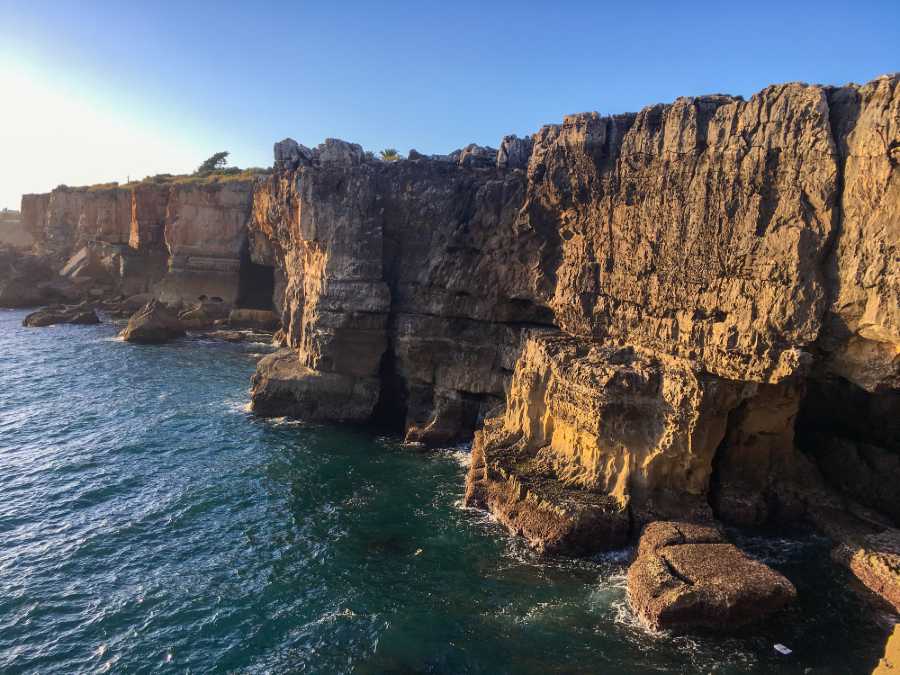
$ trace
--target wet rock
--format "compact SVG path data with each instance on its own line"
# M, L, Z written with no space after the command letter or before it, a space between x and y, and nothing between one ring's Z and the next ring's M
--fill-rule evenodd
M290 416L314 422L331 421L365 422L370 418L379 394L379 381L375 378L366 379L335 373L316 371L300 364L296 351L286 348L260 359L252 381L251 399L253 412L263 416Z
M230 308L225 302L201 301L200 302L185 310L178 314L178 318L186 330L211 330L216 324L216 323L228 318Z
M483 431L476 431L464 502L467 506L487 509L514 534L523 537L531 547L542 553L551 554L587 555L605 549L619 548L627 542L630 531L630 520L627 510L612 496L567 486L538 462L528 462L528 456L516 456L516 446L500 456L487 447L493 438L502 434L500 420L486 420Z
M710 518L707 497L714 455L724 436L729 412L743 399L743 387L716 378L698 375L685 363L638 351L547 331L529 335L517 360L503 416L486 422L474 445L472 466L467 478L467 504L486 506L515 532L521 529L517 521L531 518L529 510L571 510L567 504L589 505L594 519L606 519L609 536L590 535L574 547L585 553L620 546L630 530L630 518L645 519L683 515ZM539 537L529 537L538 549L547 548Z
M231 310L227 317L229 326L236 328L244 328L271 332L279 328L281 322L278 316L270 310L260 310L239 308Z
M157 344L166 342L185 335L184 327L175 313L158 300L153 299L130 318L127 326L121 335L125 341L143 344Z
M628 571L628 597L632 608L645 623L655 629L687 630L697 628L717 630L730 630L762 619L783 608L796 598L796 589L786 578L762 563L751 559L726 540L717 527L683 522L657 521L646 526L641 536L637 556Z
M86 305L64 306L48 307L27 315L23 321L23 326L32 327L43 327L60 324L89 325L99 324L100 320L93 308Z

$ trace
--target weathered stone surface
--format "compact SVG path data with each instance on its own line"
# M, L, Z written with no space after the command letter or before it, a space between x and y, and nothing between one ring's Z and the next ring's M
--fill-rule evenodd
M210 330L218 324L228 319L230 308L226 303L213 301L201 301L178 314L178 319L186 330Z
M464 502L469 506L487 509L514 534L521 536L533 547L542 553L589 554L599 550L624 546L630 533L629 514L614 497L574 487L569 487L550 471L547 465L534 460L514 446L504 453L491 452L487 445L503 432L500 419L487 419L481 432L476 431Z
M228 315L228 322L230 326L237 328L245 328L263 331L275 331L280 325L280 319L274 312L267 310L239 309L233 309Z
M787 579L762 563L751 559L726 540L716 527L683 522L657 521L646 526L641 536L638 553L628 572L628 593L630 604L639 617L652 628L682 630L696 628L727 630L760 620L781 609L796 598L796 589Z
M58 306L45 308L27 315L23 321L23 326L30 327L43 327L60 324L89 325L99 324L100 320L93 308L85 305L76 306Z
M313 151L313 161L324 166L354 166L362 163L365 159L365 154L361 146L357 144L351 143L338 139L328 138Z
M747 101L719 96L677 100L674 104L653 106L637 114L605 118L592 113L567 117L561 126L546 127L536 136L529 169L529 190L525 211L532 226L547 234L547 247L542 263L544 283L560 327L570 333L605 339L622 339L664 353L685 357L711 374L744 381L775 382L802 372L810 360L805 351L817 339L826 300L822 264L834 231L838 160L831 134L826 91L820 87L792 84L767 88Z
M312 164L315 152L291 139L287 138L274 144L274 168L278 171L284 170L289 171L295 170L301 166Z
M872 675L895 675L900 672L900 624L895 624L892 631L887 640L883 657L880 660Z
M892 605L895 611L900 612L900 530L888 528L871 534L846 536L837 545L832 553L833 560L845 566L868 588Z
M156 291L159 298L168 303L195 302L203 296L220 298L227 303L234 303L238 298L241 256L247 237L247 226L252 200L252 181L229 181L224 183L180 185L173 187L168 204L165 227L165 240L169 255L168 271Z
M128 244L131 233L132 209L132 190L115 187L100 189L88 189L82 194L80 211L78 215L75 237L75 247L89 244L93 242L104 242L108 244Z
M252 408L255 413L265 416L295 416L312 422L331 421L363 422L369 419L376 403L379 391L379 381L375 378L362 378L330 372L317 371L301 365L295 350L284 349L267 356L260 360L252 382L253 389Z
M0 307L13 308L32 307L60 302L77 298L77 292L66 282L58 278L49 261L44 258L22 253L16 249L0 249Z
M487 146L480 146L476 144L471 144L461 150L457 161L459 166L467 168L488 168L495 164L497 157L497 150Z
M184 327L176 315L161 302L154 299L137 312L130 318L127 326L120 335L125 341L144 344L157 344L166 342L185 334Z
M128 242L131 248L138 251L152 251L163 250L165 245L165 226L166 214L171 188L168 184L140 184L134 188L132 195L130 232Z
M514 135L510 135L503 138L496 156L496 163L499 168L510 169L526 169L529 163L533 145L533 141L530 137L520 138Z
M34 240L30 232L22 221L21 212L3 209L0 213L0 246L7 246L18 249L27 250L33 246Z
M30 235L34 242L33 246L37 249L46 235L46 222L50 196L48 192L47 194L26 194L22 196L20 212L23 226Z
M690 513L697 517L709 517L706 502L714 455L725 434L728 414L741 400L743 393L741 385L695 374L687 364L671 358L662 360L629 347L618 347L571 336L548 333L530 336L526 341L512 377L504 415L482 431L477 444L480 462L473 462L467 481L467 494L491 489L490 482L523 482L550 495L563 485L571 491L600 495L616 504L616 509L625 513L625 534L629 527L629 508L640 519ZM599 538L593 542L593 551L620 545L621 537L608 541ZM549 495L543 501L554 502Z
M831 371L870 391L900 388L900 210L900 74L880 78L862 87L850 86L830 91L829 100L835 127L833 131L840 157L843 180L841 203L840 235L828 265L832 302L828 313L823 344L831 353L828 365Z

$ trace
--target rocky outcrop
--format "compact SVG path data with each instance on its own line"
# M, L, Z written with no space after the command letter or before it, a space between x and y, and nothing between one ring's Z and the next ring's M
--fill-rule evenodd
M832 559L850 570L862 584L880 598L880 602L900 613L900 530L892 527L881 514L861 507L854 503L831 500L810 507L810 518L817 528L832 539L835 545L832 551Z
M900 624L895 624L891 633L887 640L883 657L881 658L872 675L896 675L900 670Z
M829 100L843 185L840 197L839 237L827 265L831 303L828 308L821 344L828 353L826 369L871 392L900 388L900 285L900 149L900 76L880 78L862 87L850 86L830 91Z
M34 241L30 233L25 227L22 221L20 212L3 209L0 213L0 246L6 246L19 249L29 249L33 246Z
M486 508L542 551L587 553L621 544L651 521L727 521L747 525L812 519L815 506L858 503L885 513L880 531L895 526L896 419L900 419L900 325L897 262L900 231L900 75L859 86L827 87L794 83L768 87L748 100L722 95L685 98L622 115L574 114L526 139L506 136L498 149L473 144L447 155L381 162L357 145L330 138L312 150L289 138L275 144L275 173L252 180L145 182L134 188L62 189L23 198L22 216L36 244L74 284L106 274L109 293L151 292L169 303L187 305L186 320L208 325L204 303L216 299L237 308L231 319L280 317L279 353L261 361L252 386L252 407L258 414L394 426L410 442L439 446L475 438L466 501ZM855 553L840 556L862 578L875 578ZM706 548L691 559L705 566ZM853 551L872 549L856 538Z
M573 115L527 139L505 137L498 151L473 145L443 158L416 154L397 162L375 162L349 144L329 140L328 148L309 151L287 140L277 148L279 172L257 186L250 228L284 278L283 322L287 347L274 378L262 364L252 392L257 412L326 418L332 406L316 407L318 380L331 397L347 396L341 419L396 424L410 441L441 445L476 435L466 501L483 506L541 550L584 552L617 545L644 523L660 519L724 520L751 525L808 518L810 507L835 492L832 458L844 450L820 452L810 445L809 411L821 405L812 392L839 378L873 397L897 391L896 269L900 77L890 76L866 85L837 88L792 84L769 87L748 100L721 95L682 99L623 116ZM890 511L891 489L875 476L895 458L893 445L864 442L880 450L856 449L870 505Z
M103 295L119 294L130 295L149 292L171 304L193 304L206 298L217 297L232 306L241 301L243 264L249 260L248 220L254 179L237 176L216 180L197 177L179 179L163 176L127 186L60 187L47 195L25 195L22 200L24 225L35 239L34 251L67 277L75 276L90 279L79 282L102 290ZM274 295L270 289L266 300L269 308Z
M796 598L796 589L786 578L762 563L751 559L726 540L718 528L683 522L659 521L648 525L642 533L637 556L628 571L628 595L631 607L650 628L682 630L696 628L727 630L762 619L784 607Z
M247 239L247 222L250 211L252 181L230 181L222 184L177 185L173 188L168 202L165 225L165 242L169 253L168 270L160 285L156 295L166 303L192 302L205 297L217 297L230 304L237 301L239 290L239 275L242 251Z
M373 378L359 378L338 373L317 371L301 365L294 349L282 349L261 359L252 381L254 391L253 408L257 414L268 416L282 416L290 414L312 422L332 422L339 421L356 422L366 419L371 410L369 403L377 397L379 382Z
M178 317L159 300L153 299L130 318L126 327L121 334L122 339L128 342L144 344L159 344L185 335L184 325L179 321Z
M51 264L44 258L24 253L15 249L0 249L0 307L11 308L19 308L32 307L78 299L79 294L76 289L56 275Z
M86 325L95 325L101 322L93 308L82 304L75 306L53 306L42 309L27 315L23 321L23 326L30 327L43 327L61 324Z

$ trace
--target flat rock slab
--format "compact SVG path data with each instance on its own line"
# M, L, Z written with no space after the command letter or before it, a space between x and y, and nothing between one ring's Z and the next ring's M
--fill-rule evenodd
M82 306L71 306L69 307L51 307L42 309L27 315L23 322L23 326L30 327L44 327L61 324L86 325L94 325L99 324L100 320L93 308Z
M844 565L868 588L889 603L896 611L900 612L900 529L887 529L882 532L844 541L836 545L831 557L837 562Z
M786 578L762 563L750 558L726 540L715 526L658 520L646 526L642 534L637 555L628 572L628 595L632 608L646 624L655 629L683 629L700 628L726 630L757 621L779 610L795 599L797 590Z

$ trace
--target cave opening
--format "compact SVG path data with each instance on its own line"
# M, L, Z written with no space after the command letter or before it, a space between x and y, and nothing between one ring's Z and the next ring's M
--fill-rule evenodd
M823 477L831 486L851 499L880 513L900 526L900 391L892 390L869 392L840 376L808 380L806 394L801 404L795 428L795 437L798 448L814 461Z
M253 262L249 250L249 245L245 244L241 253L239 272L238 294L236 303L236 307L244 309L265 310L274 311L275 275L274 267Z

